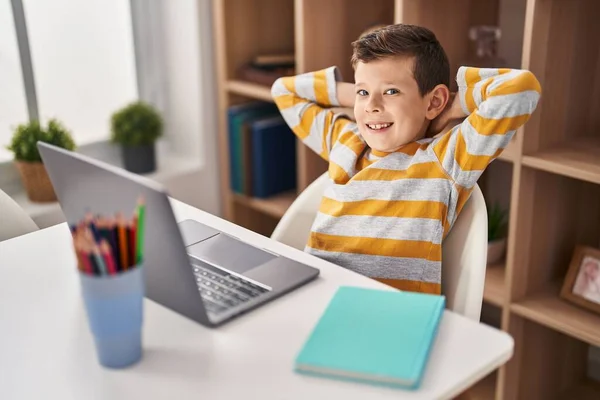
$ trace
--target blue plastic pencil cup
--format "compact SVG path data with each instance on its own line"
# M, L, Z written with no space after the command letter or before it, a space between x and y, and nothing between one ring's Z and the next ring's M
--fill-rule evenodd
M131 365L139 361L142 355L142 337L144 282L144 270L140 265L115 275L94 276L81 273L80 276L82 293L87 314L90 329L94 339L98 359L101 365L108 368L123 368Z

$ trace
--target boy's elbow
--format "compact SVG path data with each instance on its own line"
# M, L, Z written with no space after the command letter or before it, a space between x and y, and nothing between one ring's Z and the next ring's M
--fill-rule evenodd
M270 92L271 92L271 96L274 100L275 99L282 94L282 88L284 88L283 82L283 78L281 77L277 79L276 79L274 83L272 84Z
M522 71L519 77L519 85L522 91L536 91L540 96L542 91L540 82L537 78L531 71L527 70L522 70Z
M271 97L274 99L283 95L288 95L292 93L289 87L293 88L295 76L287 76L285 77L280 77L275 80L271 87Z

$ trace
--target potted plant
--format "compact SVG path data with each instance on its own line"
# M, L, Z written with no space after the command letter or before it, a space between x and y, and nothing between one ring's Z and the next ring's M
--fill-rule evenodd
M120 144L121 148L124 167L129 171L136 173L148 173L156 170L155 144L156 140L162 135L163 125L162 118L155 108L144 102L140 101L136 101L115 112L112 116L111 121L112 142Z
M15 130L11 142L6 148L14 153L15 163L19 172L28 197L32 202L51 202L57 200L53 187L41 159L37 146L38 141L46 142L68 150L74 150L76 146L70 132L63 127L59 121L52 119L48 122L47 130L40 125L39 121L35 120L19 125Z
M503 258L506 248L507 218L507 212L500 207L498 203L495 203L493 207L488 212L488 245L487 260L488 264L492 264L498 262Z

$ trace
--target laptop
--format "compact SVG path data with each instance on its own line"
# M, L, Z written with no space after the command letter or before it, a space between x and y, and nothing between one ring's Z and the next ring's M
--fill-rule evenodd
M320 270L283 256L251 245L235 237L194 220L176 221L166 189L159 184L147 178L83 155L38 141L38 148L68 224L76 224L88 212L106 215L114 215L119 212L132 215L139 197L143 196L146 208L145 215L144 259L143 264L146 287L146 297L205 326L215 327L274 299L316 278Z

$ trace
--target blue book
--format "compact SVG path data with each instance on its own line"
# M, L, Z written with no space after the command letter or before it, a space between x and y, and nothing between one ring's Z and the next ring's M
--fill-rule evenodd
M287 124L281 115L261 118L251 122L251 139L252 193L254 197L263 198L272 196L296 188L296 144L297 138Z
M278 110L274 103L258 101L245 103L229 107L227 111L229 142L230 180L230 186L232 190L238 193L243 193L243 171L244 167L243 158L243 149L241 136L242 127L245 122L264 115L276 115Z
M296 358L295 369L299 373L412 389L419 388L428 360L431 348L437 335L439 323L445 307L445 296L393 290L380 290L346 286L339 288Z

